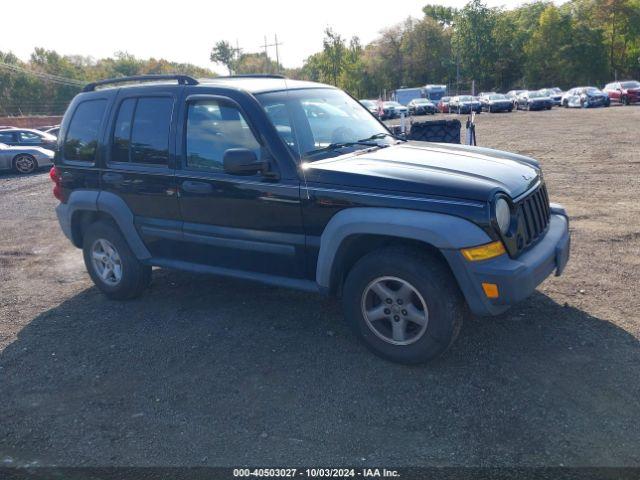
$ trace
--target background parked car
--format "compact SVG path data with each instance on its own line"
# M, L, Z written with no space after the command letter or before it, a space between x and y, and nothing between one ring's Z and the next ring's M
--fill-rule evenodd
M474 111L481 114L482 108L481 103L474 97L470 95L462 95L460 96L456 96L451 99L449 106L449 111L460 114L470 113Z
M633 80L610 83L605 86L603 90L608 96L610 100L618 102L624 105L628 105L640 102L640 82Z
M428 99L422 98L414 99L409 102L407 106L409 115L418 115L435 114L437 110L436 105Z
M482 96L480 98L481 106L483 110L491 113L496 112L507 111L511 112L514 108L511 100L503 94L492 94L488 95Z
M0 170L14 170L19 173L32 173L40 167L49 166L53 164L54 151L36 146L32 147L12 146L0 143Z
M546 88L539 90L544 94L550 98L554 106L560 106L562 98L563 93L561 89L557 87L550 88Z
M377 100L363 99L358 101L370 112L374 115L374 116L379 117L379 105Z
M489 92L480 92L478 95L479 98L492 95L497 94L497 92L493 91Z
M50 149L54 149L57 142L56 136L33 129L24 129L13 128L9 129L0 130L0 143L1 143L11 146L38 146Z
M550 98L540 91L526 91L517 96L517 108L531 111L536 110L550 110L553 104Z
M47 133L56 137L58 137L59 129L60 131L60 126L58 125L59 126L55 126L44 131Z
M570 90L571 94L567 96L563 97L563 103L566 101L565 107L579 108L608 107L610 104L610 100L607 94L595 87L578 87Z
M512 101L514 108L518 109L517 108L517 96L527 91L525 90L512 90L508 92L507 91L506 96Z
M440 99L437 104L437 108L439 112L444 113L449 113L449 108L451 97L445 96Z
M396 118L401 116L401 114L408 115L408 108L395 101L384 101L383 104L383 112L382 119L389 119Z

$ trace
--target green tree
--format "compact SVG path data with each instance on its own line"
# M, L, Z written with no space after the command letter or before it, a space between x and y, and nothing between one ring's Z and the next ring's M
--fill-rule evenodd
M567 83L571 67L569 54L571 35L571 24L570 17L563 15L555 5L549 4L541 14L536 28L524 48L526 56L525 70L527 81L534 86L554 85Z
M458 12L455 8L451 7L447 7L439 5L430 5L423 6L423 12L425 16L430 18L436 21L442 26L451 26Z
M222 40L216 43L212 49L210 56L210 61L224 65L228 70L229 75L231 76L235 67L237 52L228 41Z
M496 83L493 67L498 57L494 33L498 11L487 7L481 0L471 0L459 13L455 19L454 44L456 53L459 57L463 72L468 80L475 80L478 88L487 89L493 88Z

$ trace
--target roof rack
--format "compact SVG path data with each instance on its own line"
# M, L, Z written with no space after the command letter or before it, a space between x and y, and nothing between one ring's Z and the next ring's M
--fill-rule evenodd
M82 91L85 92L95 91L96 87L104 85L132 82L138 82L172 80L177 80L178 84L183 85L197 85L199 82L195 79L187 75L165 74L160 74L156 75L142 75L130 76L108 79L90 83L84 86Z
M238 75L222 76L215 77L212 79L223 79L244 78L269 78L284 79L288 77L280 74L236 74Z

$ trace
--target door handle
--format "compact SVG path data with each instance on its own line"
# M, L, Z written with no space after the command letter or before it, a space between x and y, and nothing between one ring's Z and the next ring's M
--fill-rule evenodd
M182 189L187 192L191 193L202 194L208 194L213 193L213 188L211 184L204 182L191 181L187 180L187 181L182 182Z
M106 183L117 185L122 184L124 181L124 177L122 174L109 172L108 173L104 173L102 176L102 180Z

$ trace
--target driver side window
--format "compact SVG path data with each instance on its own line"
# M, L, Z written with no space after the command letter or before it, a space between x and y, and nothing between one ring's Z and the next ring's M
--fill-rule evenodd
M193 169L218 172L223 170L223 158L226 151L232 148L244 148L254 151L260 159L260 146L249 126L239 109L231 103L213 99L188 103L188 109L186 131L186 167Z

